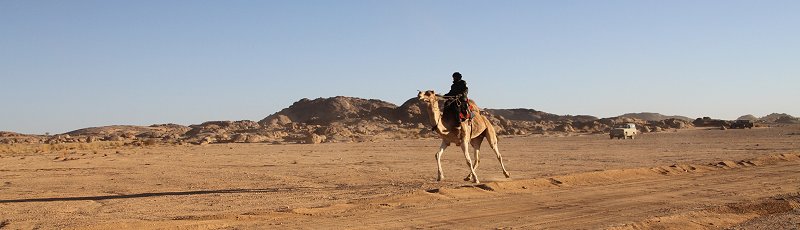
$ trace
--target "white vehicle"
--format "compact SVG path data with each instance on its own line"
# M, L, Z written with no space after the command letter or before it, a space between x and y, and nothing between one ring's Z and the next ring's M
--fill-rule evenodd
M610 139L612 139L616 137L620 139L628 139L626 138L634 139L638 132L637 128L636 128L635 124L631 123L628 123L624 124L619 124L614 127L610 132Z

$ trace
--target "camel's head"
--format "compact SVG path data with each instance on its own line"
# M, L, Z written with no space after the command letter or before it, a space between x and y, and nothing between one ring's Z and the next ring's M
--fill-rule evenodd
M436 100L438 100L437 96L433 90L429 90L427 91L419 91L418 95L418 99L424 102L428 103L439 102Z

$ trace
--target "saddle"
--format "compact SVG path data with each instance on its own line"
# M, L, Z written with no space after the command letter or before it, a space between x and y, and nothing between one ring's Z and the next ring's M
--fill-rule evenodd
M459 98L452 99L445 101L444 116L453 115L457 113L457 118L458 116L460 123L465 121L470 120L474 117L474 108L471 104L467 103L469 99L465 98L462 100L459 96Z

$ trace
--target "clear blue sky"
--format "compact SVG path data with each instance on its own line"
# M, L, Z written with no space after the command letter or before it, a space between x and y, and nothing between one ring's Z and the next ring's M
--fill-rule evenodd
M385 100L399 105L416 94L416 89L448 90L453 70L462 72L470 87L471 97L486 108L531 108L557 114L584 114L606 117L632 112L657 112L670 115L732 119L745 114L760 116L777 111L800 116L800 1L454 1L97 1L41 1L8 0L0 2L0 130L28 133L59 133L86 127L119 124L146 125L158 123L196 124L210 120L259 120L303 98L331 97L338 95Z

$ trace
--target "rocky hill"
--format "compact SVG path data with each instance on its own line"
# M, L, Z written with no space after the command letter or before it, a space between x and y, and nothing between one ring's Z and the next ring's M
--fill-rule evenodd
M415 98L411 98L399 106L380 100L339 96L330 98L302 99L282 110L257 121L244 120L238 121L211 121L196 125L184 126L172 124L146 126L126 126L122 125L87 128L53 136L37 136L27 142L56 143L107 141L120 141L135 145L142 145L158 143L191 144L228 143L313 143L336 142L356 142L434 137L425 110L425 105ZM624 116L601 119L593 116L583 115L558 115L530 109L485 109L481 113L493 123L500 135L570 135L584 133L604 133L609 131L611 126L620 123L636 123L643 132L651 132L692 127L692 124L682 119L672 118L661 120L650 120ZM10 133L4 136L15 136Z
M243 121L224 123L214 122L191 126L192 130L186 135L190 142L198 143L231 142L313 143L328 142L355 142L388 139L404 139L434 136L424 110L425 106L415 98L411 98L399 106L383 101L338 96L331 98L303 99L294 103L290 106L257 122ZM611 118L601 119L586 115L557 115L531 109L486 109L482 113L490 119L501 135L553 134L594 133L607 132L613 124L621 122L633 122L639 124L643 132L657 131L668 129L691 127L691 123L667 119L663 121L651 121L623 118Z
M525 109L519 108L517 109L485 109L486 112L494 115L501 116L505 118L510 120L523 121L532 121L536 122L545 121L550 121L554 122L563 121L577 121L582 122L595 120L599 119L597 117L586 115L580 115L576 116L568 115L558 115L535 110L531 109Z
M800 124L800 118L793 117L788 115L784 116L782 116L775 120L775 123L790 124Z
M269 116L259 121L260 125L268 122L277 116L283 116L294 122L310 124L327 124L333 122L350 119L361 119L379 116L384 117L393 111L397 106L387 102L373 99L369 100L366 99L339 96L330 98L319 98L312 100L304 98L275 114Z
M43 136L37 135L30 135L4 131L0 131L0 144L4 144L27 143L40 143L43 138Z
M771 114L770 114L760 118L759 120L772 123L798 123L798 118L797 118L785 113L773 113Z
M744 115L737 118L737 120L745 120L756 121L760 119L755 116L751 114L746 114L748 115Z
M709 117L704 117L702 118L698 118L693 121L692 124L697 127L718 127L716 128L723 127L729 127L731 123L731 121L724 120L718 119L713 119Z
M0 131L0 137L17 137L25 135L23 134L15 133L15 132Z
M79 136L94 136L101 140L127 139L131 139L135 137L144 138L178 139L190 129L189 127L175 124L155 124L157 125L145 126L117 125L98 127L85 128L65 133L64 135Z
M753 115L749 114L741 116L736 120L748 120L755 121L761 123L763 122L768 123L776 123L791 124L795 124L800 123L800 118L795 117L785 113L773 113L760 118Z
M621 117L626 117L639 119L649 121L659 121L669 119L678 119L686 121L692 121L692 119L688 117L682 116L672 115L674 116L669 116L658 113L646 112L642 112L640 113L629 113L622 115L618 116Z

